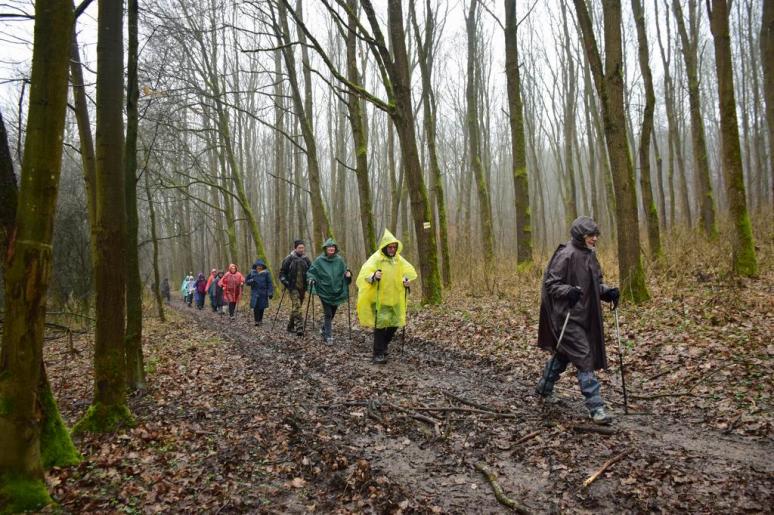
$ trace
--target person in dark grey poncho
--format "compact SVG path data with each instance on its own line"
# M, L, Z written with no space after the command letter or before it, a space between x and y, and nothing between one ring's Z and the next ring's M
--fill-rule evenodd
M571 240L559 246L550 260L543 277L538 335L538 346L554 354L547 362L541 379L536 387L536 393L545 398L552 397L554 385L570 362L576 367L579 384L591 417L595 423L608 424L612 420L607 414L600 393L600 386L593 371L607 368L607 361L603 330L601 301L610 302L616 307L620 296L618 288L610 287L602 283L602 272L595 253L595 248L599 234L598 225L590 217L580 216L571 225ZM568 313L567 325L558 350L556 346Z

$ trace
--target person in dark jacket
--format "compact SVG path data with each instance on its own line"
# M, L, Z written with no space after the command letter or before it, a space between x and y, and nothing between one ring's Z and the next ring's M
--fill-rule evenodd
M213 311L216 311L220 313L220 315L224 315L224 292L223 288L220 284L221 279L225 276L223 271L218 271L216 277L212 282L211 287L213 290L214 299L211 297L211 301L213 304Z
M291 300L291 313L287 328L287 332L294 332L299 336L303 336L303 318L301 312L306 292L307 278L307 271L311 265L311 262L305 254L305 244L303 240L296 240L294 243L294 250L282 261L280 269L280 281L287 290Z
M307 276L312 287L311 292L319 296L323 307L324 318L321 331L324 341L327 345L332 345L332 320L336 313L338 306L346 302L349 296L349 285L351 281L351 273L342 257L340 256L338 246L333 238L328 238L323 245L323 254L317 257L307 272Z
M201 271L197 277L195 284L195 292L196 306L199 310L203 309L206 296L206 285L207 281L203 273Z
M257 259L246 279L246 284L251 287L251 292L250 305L254 313L255 327L262 325L264 310L268 308L269 301L273 296L274 288L271 276L263 259Z
M548 263L543 279L538 335L538 347L553 353L552 357L546 363L542 377L536 387L536 393L545 399L551 398L555 383L570 362L577 368L577 377L589 414L595 423L609 424L612 420L606 412L600 393L600 385L594 374L595 370L607 368L607 362L603 330L601 301L610 302L616 307L620 296L618 288L610 287L602 282L602 272L595 253L596 244L600 233L598 226L591 217L581 216L572 223L570 231L572 237L570 241L559 246ZM556 345L564 327L564 332L558 350Z

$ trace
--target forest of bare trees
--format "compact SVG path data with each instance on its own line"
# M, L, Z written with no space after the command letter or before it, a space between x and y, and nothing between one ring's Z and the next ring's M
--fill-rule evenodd
M440 304L454 288L496 294L514 273L533 273L566 237L570 221L583 214L597 219L625 300L637 305L651 298L647 276L662 265L666 247L687 234L731 246L725 268L731 276L759 276L754 219L771 220L774 186L774 2L753 0L466 0L458 3L441 0L200 0L37 2L0 3L3 56L0 96L0 248L3 254L3 337L0 358L0 448L18 450L0 455L0 473L41 480L43 468L72 458L45 461L46 424L30 423L42 399L52 398L41 356L45 300L95 319L93 399L74 433L111 430L132 420L126 393L146 389L143 349L143 299L152 294L155 313L164 320L160 281L167 277L175 290L185 275L237 263L245 267L262 257L273 273L296 239L305 239L315 255L325 238L335 236L354 270L372 253L384 228L397 234L420 275L421 290L413 294L422 305ZM55 407L49 417L61 426Z
M162 2L150 9L141 7L137 146L126 146L143 190L138 202L142 282L151 283L148 194L153 204L160 276L173 278L226 261L246 262L257 254L276 264L294 238L306 238L316 247L327 235L337 235L354 261L363 261L383 226L401 233L422 269L423 300L437 303L440 291L480 261L485 271L511 254L524 263L546 253L562 236L567 222L582 213L593 215L617 247L621 275L635 299L644 298L643 263L659 258L663 241L674 227L699 227L709 239L717 237L719 224L740 215L723 164L720 92L708 8L699 1L567 2L523 4L473 1L458 5L430 1L388 2L385 6L363 2ZM752 213L770 208L773 189L769 146L771 118L765 11L757 1L738 0L728 13L732 70L746 206ZM92 71L73 65L75 114L66 131L65 181L75 180L78 162L90 170L88 122L90 88ZM8 101L2 109L12 143L20 141L18 108ZM20 95L17 82L6 97Z

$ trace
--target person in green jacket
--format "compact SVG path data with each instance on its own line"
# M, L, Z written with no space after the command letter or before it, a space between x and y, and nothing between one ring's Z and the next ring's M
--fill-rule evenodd
M349 293L349 285L351 281L351 273L339 252L338 246L333 238L328 238L322 246L323 253L316 258L307 272L307 278L311 287L310 292L319 296L323 307L324 317L322 332L323 339L327 345L332 345L332 321L336 313L338 306L347 301Z

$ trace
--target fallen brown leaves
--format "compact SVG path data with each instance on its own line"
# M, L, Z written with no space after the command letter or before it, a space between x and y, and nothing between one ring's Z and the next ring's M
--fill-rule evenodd
M66 512L339 512L492 512L502 509L475 465L480 464L495 475L503 494L535 512L643 511L762 511L774 501L771 461L772 327L772 267L764 265L762 278L737 284L709 267L700 280L667 266L651 274L652 301L640 307L623 306L620 314L633 416L623 417L616 357L611 355L612 370L602 374L604 395L618 419L610 434L584 433L587 421L577 388L569 374L558 384L559 405L542 405L531 392L546 357L533 347L537 321L538 273L524 274L496 295L473 297L450 291L443 306L411 310L405 353L397 336L386 367L370 366L370 333L355 331L353 343L346 341L346 313L336 319L336 345L325 348L315 335L302 340L284 334L282 318L274 331L254 328L245 318L232 323L216 315L178 306L167 325L148 318L144 339L149 390L130 399L139 425L114 435L88 436L76 442L86 460L77 467L49 471L49 489ZM68 354L66 338L47 342L46 358L53 387L66 420L71 423L87 408L91 393L91 342L87 334L74 340L78 354ZM610 460L621 458L585 489L581 485Z

